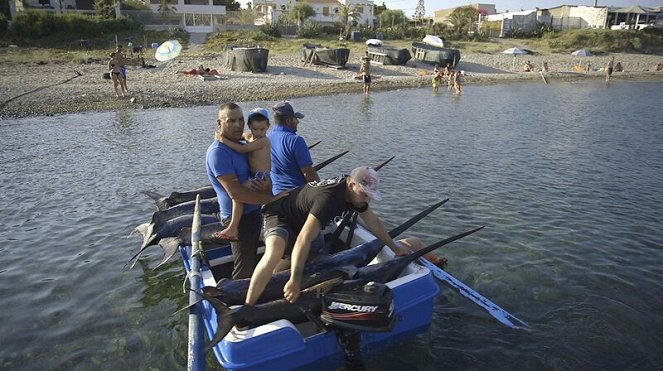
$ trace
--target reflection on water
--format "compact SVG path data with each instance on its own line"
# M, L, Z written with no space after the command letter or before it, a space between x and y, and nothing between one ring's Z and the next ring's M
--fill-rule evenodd
M661 83L611 82L608 90L603 82L544 84L540 82L463 87L463 96L455 97L443 88L435 97L429 88L378 93L293 99L298 110L306 114L298 129L308 142L323 141L311 151L316 162L349 148L351 152L322 171L323 177L345 172L360 164L376 164L396 154L396 159L381 171L384 199L373 206L389 227L431 204L449 196L450 202L415 226L411 232L429 241L484 224L486 229L437 252L450 260L448 271L534 327L532 333L511 332L449 288L440 293L431 330L368 361L368 369L651 369L663 366L658 328L663 301L657 294L663 281L660 186L663 182L663 130L651 110L659 105ZM140 238L128 234L155 211L153 202L140 191L170 192L206 185L203 156L215 129L216 106L206 107L44 117L0 122L0 212L0 241L0 294L4 300L0 324L0 369L182 369L186 362L186 315L174 312L186 304L180 263L176 260L155 272L150 270L163 255L155 245L131 272L120 269L140 245ZM241 105L247 110L257 106L270 107L274 102L252 102Z

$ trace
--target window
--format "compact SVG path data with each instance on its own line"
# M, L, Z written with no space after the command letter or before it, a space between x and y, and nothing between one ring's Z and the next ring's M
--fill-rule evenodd
M323 7L322 12L323 16L329 16L329 7Z
M363 6L355 6L354 11L358 13L362 14L364 9Z

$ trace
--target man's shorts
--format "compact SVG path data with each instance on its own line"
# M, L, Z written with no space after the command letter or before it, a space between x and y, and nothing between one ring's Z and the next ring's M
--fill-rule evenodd
M369 75L364 75L363 78L363 82L366 84L370 84L371 82L371 76Z
M286 247L283 258L289 260L297 237L293 232L291 227L281 218L277 215L265 215L264 222L264 236L265 240L270 236L277 236L282 238L286 243ZM329 253L325 245L323 235L320 233L311 243L309 254L309 258L316 255L325 254Z
M254 179L267 180L270 178L270 174L269 172L265 172L259 171L252 174L251 173L251 178Z

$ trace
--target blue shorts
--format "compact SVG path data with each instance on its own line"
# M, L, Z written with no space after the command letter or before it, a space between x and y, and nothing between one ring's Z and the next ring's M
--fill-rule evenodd
M120 71L122 75L122 76L126 77L126 70L125 66L120 66Z
M363 82L366 84L370 84L371 82L371 76L369 75L364 75L363 78Z
M251 173L251 178L254 179L266 180L270 178L270 174L269 172L265 172L259 171L252 174Z

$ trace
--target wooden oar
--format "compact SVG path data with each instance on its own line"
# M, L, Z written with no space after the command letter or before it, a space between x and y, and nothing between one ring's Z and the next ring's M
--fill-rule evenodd
M423 265L431 271L434 277L448 284L457 290L462 295L469 299L482 308L504 325L514 329L525 330L530 330L530 327L523 321L512 315L488 299L484 297L469 287L440 268L423 258L419 258L419 263Z

